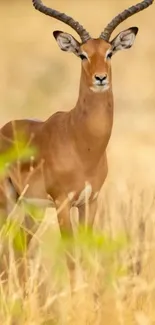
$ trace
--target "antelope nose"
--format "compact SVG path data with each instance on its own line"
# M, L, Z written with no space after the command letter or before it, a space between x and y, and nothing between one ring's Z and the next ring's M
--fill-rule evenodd
M99 81L101 83L107 79L107 74L102 75L104 74L95 74L94 79L95 77L96 81Z

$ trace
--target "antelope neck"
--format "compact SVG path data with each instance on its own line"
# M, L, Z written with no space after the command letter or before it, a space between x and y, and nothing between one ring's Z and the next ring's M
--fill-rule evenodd
M95 141L99 139L105 140L110 137L113 121L113 95L111 85L108 90L98 93L92 91L87 84L87 83L82 73L79 93L79 97L76 105L72 112L73 116L74 126L76 134L83 135L87 140L87 135L91 141L94 137Z

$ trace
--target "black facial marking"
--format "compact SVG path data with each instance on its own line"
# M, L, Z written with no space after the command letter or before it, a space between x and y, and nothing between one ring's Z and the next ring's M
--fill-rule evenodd
M107 59L111 59L113 54L112 52L109 52L107 56Z
M87 59L87 58L84 54L80 54L79 56L81 59L82 60Z

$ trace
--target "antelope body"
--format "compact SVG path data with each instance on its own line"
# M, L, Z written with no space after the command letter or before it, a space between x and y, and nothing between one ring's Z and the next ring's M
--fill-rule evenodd
M31 143L37 150L37 154L31 162L21 162L19 175L19 164L13 164L10 168L6 177L1 180L1 190L0 201L1 213L5 213L7 206L7 194L5 190L5 183L7 178L11 180L11 185L20 196L25 186L29 184L24 196L28 200L37 204L54 205L58 210L65 200L67 202L58 214L58 219L62 236L66 230L71 234L72 228L69 213L71 207L76 206L79 210L79 220L84 223L85 215L85 196L87 196L89 203L89 217L88 224L92 227L97 207L97 197L106 178L107 174L107 163L106 150L111 134L113 122L113 99L111 69L111 58L117 51L130 48L133 44L138 31L138 27L132 27L120 33L111 41L109 39L114 29L123 21L132 15L144 9L153 3L153 0L146 0L124 11L112 20L101 34L98 39L91 38L87 31L77 22L71 18L55 10L45 7L40 0L32 0L34 7L45 14L60 20L64 22L76 30L81 38L82 42L78 42L74 37L67 33L56 31L53 34L61 50L74 53L82 62L81 78L78 101L74 108L67 112L57 112L44 122L29 120L20 120L10 122L3 127L0 132L0 152L3 153L9 148L14 138L14 134L21 131L25 134L27 141Z

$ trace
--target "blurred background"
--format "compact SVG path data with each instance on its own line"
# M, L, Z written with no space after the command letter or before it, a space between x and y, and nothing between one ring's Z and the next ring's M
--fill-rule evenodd
M74 55L62 52L58 47L52 35L53 31L57 29L70 32L78 39L76 33L64 24L35 11L30 0L0 0L0 8L0 59L0 126L12 119L29 118L40 118L44 120L58 110L70 110L75 104L77 99L80 74L80 61ZM113 71L113 87L115 102L115 113L113 133L108 148L109 169L108 184L115 186L119 193L123 194L130 182L142 187L155 185L155 61L155 40L154 36L155 30L155 4L148 9L130 18L119 26L114 33L113 37L121 30L133 26L139 26L139 32L133 48L127 51L120 52L112 59ZM135 0L73 0L46 0L46 4L54 8L67 13L79 21L96 38L111 19L121 11L134 4Z
M112 134L108 148L109 174L101 192L99 203L100 203L99 216L103 216L99 225L103 223L103 229L109 229L110 239L119 229L127 234L127 238L133 240L133 250L129 251L129 262L142 260L142 251L146 262L143 270L146 280L146 284L137 280L137 292L132 283L135 277L128 277L128 281L118 290L118 286L113 285L109 292L104 284L106 270L113 272L108 256L99 250L99 256L93 249L90 255L90 266L85 282L93 284L89 288L78 292L73 296L74 304L70 303L70 298L64 294L59 297L59 285L55 265L61 266L59 254L55 255L57 242L45 233L44 262L40 265L48 265L48 271L52 267L54 278L50 276L48 286L53 288L54 298L50 296L43 309L39 309L36 290L37 278L40 285L40 276L38 264L40 253L34 268L32 263L32 275L28 280L26 287L28 291L21 302L18 298L17 281L17 275L13 266L11 270L9 286L4 295L1 287L1 297L6 296L1 300L0 309L0 317L2 324L76 324L103 324L103 318L107 324L135 324L139 325L150 324L155 324L154 293L155 283L154 279L155 207L155 35L155 1L152 6L132 17L120 25L114 33L113 38L120 31L133 26L139 26L139 31L134 45L130 50L117 53L112 59L113 73L113 88L115 104L114 124ZM52 114L59 110L67 111L73 107L77 101L80 75L80 60L72 54L61 52L53 37L52 32L57 29L69 32L78 39L78 35L70 28L58 21L42 14L35 10L32 5L32 0L0 0L0 126L13 119L30 118L39 118L45 120ZM112 18L126 8L138 2L138 0L43 0L46 4L70 15L84 25L93 37L97 37ZM107 252L115 252L117 261L112 262L117 276L121 276L123 268L117 273L116 265L123 262L114 246L106 246ZM143 218L146 222L147 230L145 237L140 237L141 233L140 222ZM49 321L49 306L53 306L52 312L60 322ZM55 225L51 211L49 217L55 231ZM16 316L16 321L11 323L10 313ZM23 317L24 313L31 322L24 322ZM143 309L148 314L150 320L142 313ZM43 323L43 314L47 321ZM128 316L124 321L123 314ZM110 294L113 289L115 294ZM38 243L40 244L40 233ZM131 280L131 287L128 284Z

